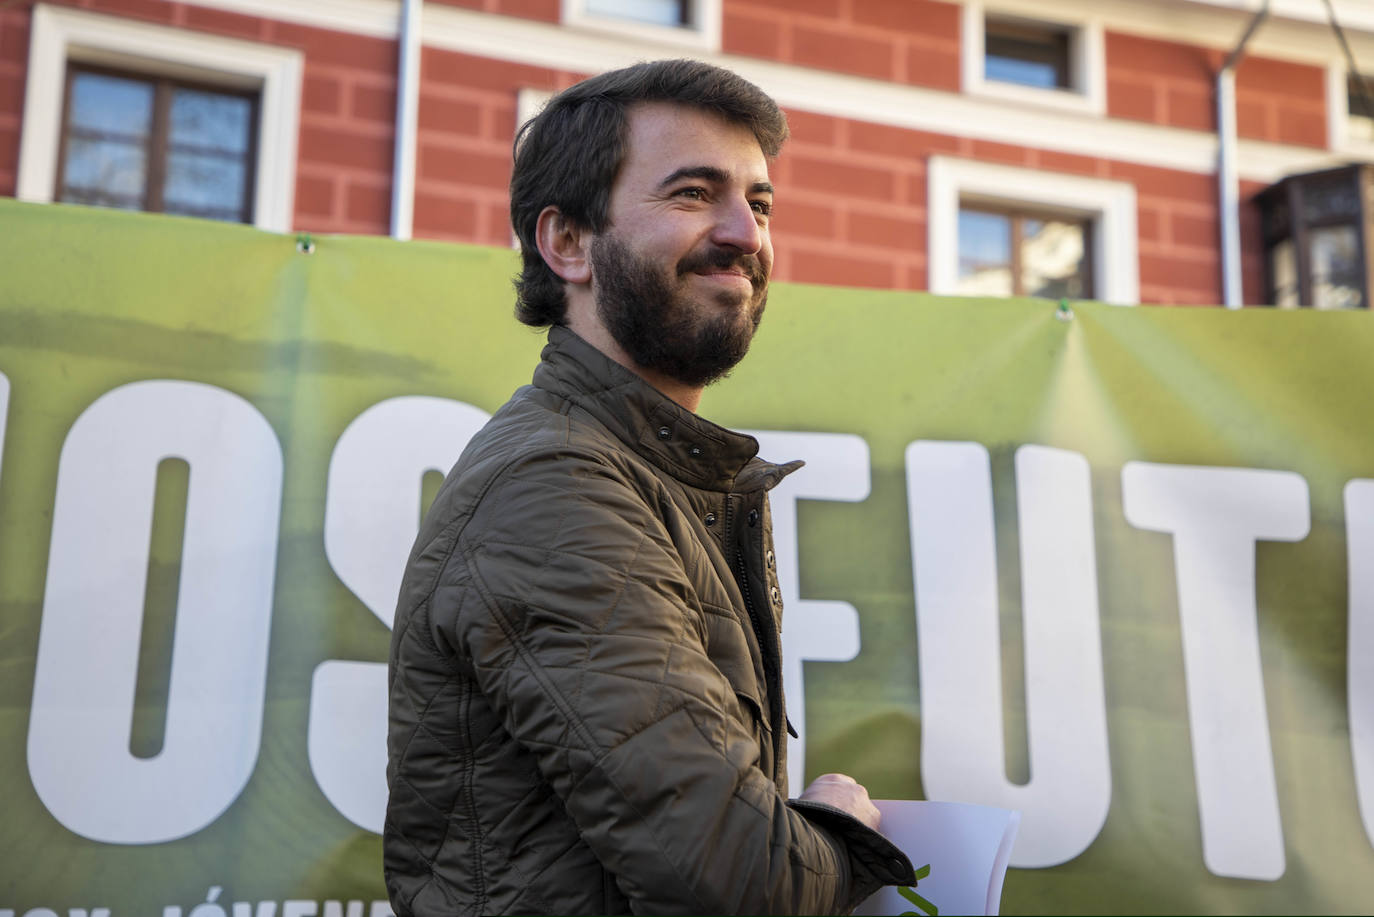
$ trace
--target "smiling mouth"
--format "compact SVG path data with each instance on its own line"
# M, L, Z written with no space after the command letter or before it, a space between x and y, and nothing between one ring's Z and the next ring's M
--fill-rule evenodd
M754 282L748 274L742 271L736 270L709 270L705 271L695 272L700 276L723 282L742 281L752 286Z
M721 248L713 248L685 259L678 267L679 274L692 273L718 283L735 285L735 277L746 283L755 291L763 288L768 280L757 257Z

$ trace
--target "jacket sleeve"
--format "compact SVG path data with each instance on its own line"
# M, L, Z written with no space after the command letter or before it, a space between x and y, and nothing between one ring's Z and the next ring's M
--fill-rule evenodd
M436 607L457 608L454 619L433 621L439 636L456 644L472 663L478 683L510 734L530 750L581 833L638 913L833 913L848 910L883 883L863 868L855 869L844 833L853 829L882 838L839 811L806 814L788 803L759 767L759 750L732 686L708 658L694 588L658 516L646 509L643 496L622 476L595 458L564 453L522 461L496 478L475 513L439 584L455 601L436 595Z

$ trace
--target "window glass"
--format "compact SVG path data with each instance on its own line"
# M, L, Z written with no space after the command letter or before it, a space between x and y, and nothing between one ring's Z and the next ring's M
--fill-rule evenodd
M1022 295L1053 298L1085 298L1087 273L1084 224L1080 222L1070 222L1047 219L1024 218L1022 222L1021 263Z
M146 158L142 147L122 142L70 137L63 184L58 200L65 202L133 209L142 209L145 194Z
M71 82L67 131L67 153L62 185L56 196L59 201L140 210L146 193L146 154L154 103L153 89L150 85L132 80L89 73L77 73Z
M253 150L256 134L257 101L253 95L187 85L174 80L74 66L69 72L69 89L56 199L60 201L182 214L234 221L251 222Z
M1312 305L1318 309L1354 309L1365 306L1360 285L1362 272L1358 250L1358 233L1355 225L1339 225L1311 229L1309 238L1313 297Z
M1347 79L1348 131L1349 135L1357 139L1374 140L1374 95L1374 80L1367 76L1362 79L1358 76L1352 73ZM1370 92L1364 91L1367 86Z
M1003 214L985 212L969 209L960 209L958 221L958 253L959 275L957 293L963 295L1008 296L1014 293L1012 269L1011 230L1011 219Z
M208 148L228 153L243 154L248 152L253 106L248 98L177 87L173 93L170 111L169 138L172 145Z
M689 24L687 0L587 0L586 5L587 12L593 15L666 26L681 27Z
M252 104L248 98L182 88L174 90L170 108L167 163L164 197L164 212L232 220L237 218L245 197L247 176L246 161L251 134Z
M84 132L99 134L117 134L140 142L145 139L150 129L153 110L153 87L150 83L104 74L78 72L73 75L71 90L71 109L70 126Z
M166 179L164 189L164 212L226 220L237 220L241 211L240 205L244 197L246 176L243 162L212 155L177 152L168 154Z
M964 295L1003 296L1007 295L1081 299L1092 297L1090 261L1090 221L980 205L963 205L959 213L958 251L959 276L957 292Z
M1070 88L1069 57L1069 34L1067 30L1046 26L988 19L985 23L985 79L1048 89Z
M1274 305L1287 309L1297 308L1300 304L1299 289L1295 249L1290 239L1284 239L1275 245L1271 251L1270 261L1273 274L1274 298Z

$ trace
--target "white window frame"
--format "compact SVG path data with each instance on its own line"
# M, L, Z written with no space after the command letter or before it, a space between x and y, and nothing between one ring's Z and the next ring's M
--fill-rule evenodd
M1350 129L1351 119L1349 115L1348 85L1349 71L1343 59L1329 64L1326 72L1328 134L1328 146L1332 151L1356 157L1365 161L1374 161L1374 140L1353 136ZM1366 77L1374 85L1374 74Z
M545 106L553 97L555 93L547 90L523 87L517 91L517 99L516 126L517 132L528 121L540 113Z
M958 224L961 201L965 199L1089 217L1093 222L1091 257L1095 299L1120 305L1136 305L1139 301L1139 281L1136 194L1132 184L935 156L928 161L928 288L933 294L958 295Z
M544 107L553 97L556 93L546 90L523 87L517 91L516 118L516 129L517 135L526 123L540 113ZM517 252L521 250L521 243L513 226L511 236L511 247Z
M722 0L689 0L692 24L685 26L665 26L591 14L587 8L587 0L561 0L561 21L563 25L631 39L637 42L686 48L701 53L718 53L721 49Z
M257 89L260 93L258 143L255 159L253 225L266 230L289 233L293 219L297 140L303 67L303 55L297 50L192 32L39 3L33 11L16 195L21 200L48 204L54 200L68 62L106 65L158 76L195 80L232 88Z
M1071 14L1047 19L1034 3L1019 4L1002 2L986 3L981 0L965 0L962 13L961 65L962 87L965 93L1020 104L1035 105L1101 116L1106 112L1104 30L1100 17ZM1064 29L1070 32L1069 60L1071 87L1067 89L1035 87L985 79L985 23L988 16Z

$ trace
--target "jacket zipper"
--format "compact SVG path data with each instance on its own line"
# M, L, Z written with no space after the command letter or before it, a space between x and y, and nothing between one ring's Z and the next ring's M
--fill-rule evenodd
M778 679L774 657L776 638L771 642L765 633L762 621L753 601L747 578L747 566L743 549L736 546L735 555L737 584L744 599L746 609L759 644L769 698L769 729L773 731L774 711L779 689L777 683ZM727 499L726 516L726 532L734 537L739 537L732 527L735 501L730 498L738 495L728 495Z

